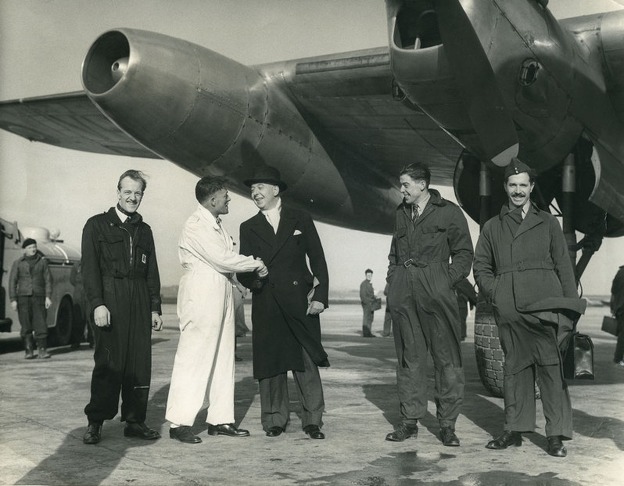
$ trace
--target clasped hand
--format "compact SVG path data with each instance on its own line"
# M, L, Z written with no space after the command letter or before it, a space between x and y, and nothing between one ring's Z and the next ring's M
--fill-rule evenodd
M255 259L262 263L260 267L256 269L257 274L259 278L266 278L268 275L268 269L264 263L263 263L261 258L258 257Z

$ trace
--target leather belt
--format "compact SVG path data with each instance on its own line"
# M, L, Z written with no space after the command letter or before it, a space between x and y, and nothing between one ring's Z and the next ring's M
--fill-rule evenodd
M441 261L432 261L426 262L415 260L411 258L405 261L404 261L402 265L406 268L408 268L411 266L419 267L420 268L424 268L431 264L436 263L441 263Z
M543 269L548 270L554 270L554 264L550 262L530 261L521 261L515 263L511 265L504 266L496 269L496 275L514 272L521 272L527 270Z

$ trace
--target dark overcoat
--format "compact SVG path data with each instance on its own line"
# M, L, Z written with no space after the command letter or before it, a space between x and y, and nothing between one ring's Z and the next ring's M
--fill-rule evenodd
M328 292L329 280L326 262L321 242L313 222L308 213L282 206L277 235L261 211L255 216L240 225L240 253L262 259L269 271L268 278L260 281L254 273L238 273L238 279L243 285L252 290L253 359L255 379L263 379L292 370L304 371L302 348L306 350L316 365L327 365L327 355L321 343L320 317L307 315L308 293L314 288L313 300L328 306ZM314 278L319 282L313 288ZM306 260L306 255L309 260L309 268Z
M51 298L52 294L52 279L51 274L47 260L41 252L37 251L35 255L36 261L32 269L26 257L24 256L14 262L11 269L9 280L9 294L11 302L17 300L17 296L43 296Z
M459 345L461 332L457 302L453 287L470 273L473 255L473 249L467 222L460 208L451 202L442 198L439 192L434 189L429 189L431 196L429 202L421 215L414 223L411 219L411 208L404 203L399 204L396 212L395 227L389 255L388 280L388 305L393 311L396 306L392 299L404 292L411 292L417 299L419 305L441 325L450 325Z
M475 250L474 275L480 290L486 299L491 302L506 356L506 373L511 374L533 363L546 365L559 363L559 356L556 344L556 332L570 331L572 322L585 310L586 301L578 297L575 277L562 230L554 216L532 205L525 218L520 220L518 210L510 212L508 205L504 205L499 215L492 218L484 225ZM545 322L555 325L550 327L543 324Z

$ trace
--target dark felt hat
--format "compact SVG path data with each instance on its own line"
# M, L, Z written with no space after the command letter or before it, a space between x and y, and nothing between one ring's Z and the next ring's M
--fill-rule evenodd
M287 190L287 184L281 180L281 176L279 171L273 167L267 166L262 166L256 170L252 178L243 181L246 186L250 187L254 184L259 183L266 183L278 186L281 192Z
M504 176L505 180L511 176L519 174L524 172L528 173L531 178L535 177L533 169L519 159L515 157L513 157L510 162L505 169Z
M35 239L30 238L26 238L23 242L22 244L22 248L26 248L26 247L34 244L36 245L37 243Z

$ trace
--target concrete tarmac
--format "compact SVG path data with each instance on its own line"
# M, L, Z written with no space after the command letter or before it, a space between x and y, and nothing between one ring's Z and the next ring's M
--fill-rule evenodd
M85 343L77 351L66 347L51 349L52 359L26 361L16 333L0 335L0 484L39 485L353 485L370 486L423 484L430 485L620 485L624 483L624 371L611 363L616 339L600 330L602 316L608 312L607 307L590 307L578 328L592 337L594 343L596 381L569 382L574 415L574 440L565 443L568 450L567 458L553 458L546 453L545 423L539 401L536 433L525 434L522 447L498 451L485 450L485 443L503 430L503 400L489 396L478 378L470 321L468 338L462 345L466 378L465 400L456 428L462 447L445 448L439 440L433 393L433 376L430 372L429 413L421 423L418 437L398 444L383 440L399 419L395 379L396 360L392 338L365 339L361 335L361 307L357 305L333 305L322 316L324 341L332 367L321 370L326 404L324 423L325 440L311 440L301 431L300 407L291 377L291 421L285 433L276 438L267 438L261 428L258 387L251 370L251 335L238 340L238 354L244 360L236 364L236 421L252 433L248 438L211 437L206 434L206 408L199 413L193 430L204 440L200 445L188 445L169 439L165 412L170 376L178 338L175 305L165 305L163 332L153 334L153 374L147 423L164 436L153 443L123 436L123 425L117 418L104 423L102 441L96 445L84 445L81 440L87 423L82 409L88 401L93 352ZM373 329L378 334L383 322L383 310L376 313Z

